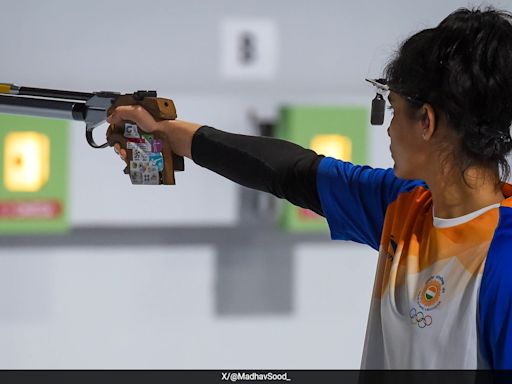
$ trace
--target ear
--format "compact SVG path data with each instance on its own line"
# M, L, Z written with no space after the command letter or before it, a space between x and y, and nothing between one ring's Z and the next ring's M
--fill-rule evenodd
M421 108L421 118L422 138L426 141L431 139L436 129L436 124L437 124L435 111L431 105L426 102Z

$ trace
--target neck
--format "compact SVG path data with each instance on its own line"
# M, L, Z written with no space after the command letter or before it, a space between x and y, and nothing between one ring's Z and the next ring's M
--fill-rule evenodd
M465 173L465 183L462 176L458 176L453 172L448 176L439 171L424 181L429 185L432 195L435 216L441 218L452 218L462 216L493 204L500 203L504 198L500 186L495 183L496 178L492 173L487 170L476 168L469 168Z

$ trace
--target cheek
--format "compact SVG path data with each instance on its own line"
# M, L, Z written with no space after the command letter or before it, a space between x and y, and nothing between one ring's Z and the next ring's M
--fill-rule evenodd
M418 143L414 133L414 128L413 124L409 120L401 121L397 118L393 118L388 129L388 134L391 140L393 146L399 146L406 150L409 149L416 150Z
M412 166L415 162L418 148L411 131L408 126L402 126L396 122L391 124L388 130L390 138L390 146L394 160L404 165L408 164Z
M403 131L401 126L400 125L397 121L391 121L390 125L388 129L388 135L390 138L391 144L393 147L397 147L402 146L402 144L406 138Z

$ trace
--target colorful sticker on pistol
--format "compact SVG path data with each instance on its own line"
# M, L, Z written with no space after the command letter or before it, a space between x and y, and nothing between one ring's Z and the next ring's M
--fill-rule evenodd
M130 173L130 177L132 184L142 184L143 178L143 174L142 172L132 171L131 169Z
M157 167L153 163L152 161L130 161L130 177L133 184L154 185L160 184L160 175Z
M163 171L164 165L163 157L161 153L152 153L147 157L149 157L149 161L153 163L153 164L160 172Z
M130 170L132 170L142 172L158 171L157 168L152 162L148 161L130 161Z
M152 143L153 139L154 139L154 135L152 134L146 133L142 133L142 136L147 142Z
M150 153L151 151L151 143L150 143L145 140L143 143L141 143L137 144L139 149L147 153Z
M137 147L132 150L132 160L137 161L149 161L149 155Z
M148 185L158 185L160 180L160 177L158 172L147 172L143 174L143 183L141 184Z
M162 155L163 145L161 141L154 138L154 135L141 132L135 124L125 123L126 148L131 150L131 157L129 165L130 173L130 177L132 184L152 185L157 185L162 183L162 174L164 167L164 160Z
M124 136L127 138L139 138L140 136L138 132L138 128L137 125L129 123L125 123Z
M156 153L158 152L162 152L163 148L163 145L161 141L157 139L154 139L152 142L152 152Z
M151 143L147 142L145 138L128 138L127 141L126 145L127 149L137 149L144 152L149 153L151 152Z

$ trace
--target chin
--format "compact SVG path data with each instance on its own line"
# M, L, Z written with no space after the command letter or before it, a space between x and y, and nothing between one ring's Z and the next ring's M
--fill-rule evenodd
M393 167L393 171L395 176L399 178L403 178L402 177L400 173L399 169L396 164L396 162Z
M396 162L393 167L393 170L396 177L403 179L413 180L417 179L417 175L415 175L414 171L410 169L404 169L404 167L397 166Z

